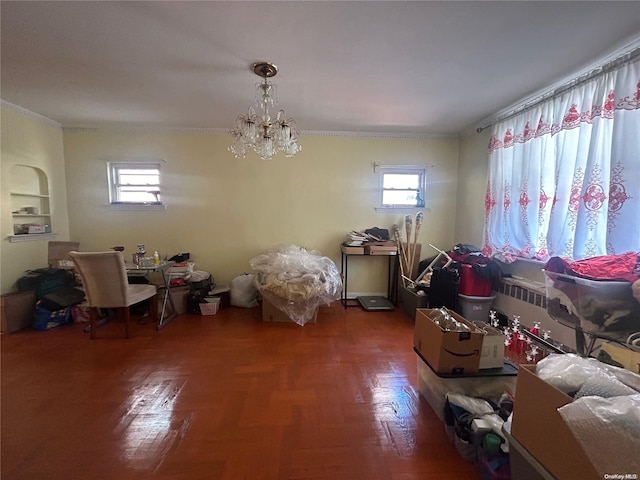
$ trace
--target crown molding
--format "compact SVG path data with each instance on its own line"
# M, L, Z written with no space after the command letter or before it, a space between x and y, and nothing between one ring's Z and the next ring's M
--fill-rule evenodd
M229 135L229 129L219 128L197 128L145 126L140 125L136 126L106 126L102 127L96 126L62 126L63 132L100 132L123 133L169 133L192 134L208 134ZM338 131L300 131L299 137L333 137L356 138L387 139L455 139L460 136L456 134L444 134L389 132L360 132Z
M0 104L1 108L13 111L27 116L40 123L46 124L46 125L58 128L62 128L62 124L52 119L42 115L29 110L25 108L11 103L3 99L0 99Z
M117 126L110 125L104 126L75 126L62 126L64 132L99 132L122 133L146 133L150 134L157 133L174 133L197 134L223 134L227 135L230 129L216 128L182 127L170 127L143 125Z
M338 137L361 138L384 139L416 139L420 140L429 139L456 139L460 136L457 134L445 134L417 132L365 132L333 131L307 131L301 132L301 136L316 137Z

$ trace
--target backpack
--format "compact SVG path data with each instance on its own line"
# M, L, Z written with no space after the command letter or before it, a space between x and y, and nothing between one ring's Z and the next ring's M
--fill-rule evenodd
M35 291L37 300L41 300L47 294L73 286L75 282L72 272L64 269L52 268L41 268L33 270L28 270L25 275L19 278L17 282L17 287L19 291Z

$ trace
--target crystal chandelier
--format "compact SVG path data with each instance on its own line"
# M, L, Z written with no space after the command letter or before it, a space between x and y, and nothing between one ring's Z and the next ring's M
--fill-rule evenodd
M285 117L284 109L278 110L276 118L272 120L270 110L277 108L276 85L267 80L277 74L277 67L271 63L260 62L252 65L252 69L255 74L263 78L262 82L256 84L256 106L249 107L247 115L237 116L236 127L230 131L236 142L228 148L237 158L244 158L248 151L253 151L260 156L263 160L267 160L279 152L283 152L288 157L292 157L302 149L298 144L298 133L293 119Z

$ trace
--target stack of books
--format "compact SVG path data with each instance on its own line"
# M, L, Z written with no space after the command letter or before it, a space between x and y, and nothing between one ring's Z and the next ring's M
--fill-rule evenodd
M346 238L343 244L347 246L361 246L369 242L377 241L381 241L382 239L370 234L364 232L360 232L352 230L352 231L348 233Z

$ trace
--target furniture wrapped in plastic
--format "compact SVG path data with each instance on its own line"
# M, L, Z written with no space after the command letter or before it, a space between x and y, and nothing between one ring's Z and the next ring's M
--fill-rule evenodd
M319 306L328 305L340 298L342 290L342 282L340 274L334 262L316 251L310 251L294 245L277 245L250 260L251 267L256 273L256 285L263 298L267 299L277 308L285 313L296 323L303 325L314 318Z

